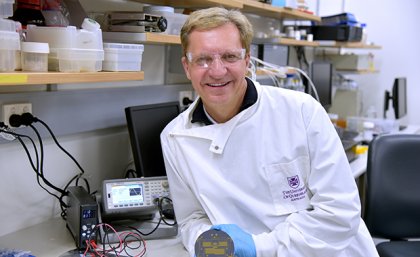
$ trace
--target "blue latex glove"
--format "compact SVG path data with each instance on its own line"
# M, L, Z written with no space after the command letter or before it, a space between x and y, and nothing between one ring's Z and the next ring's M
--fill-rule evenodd
M218 225L215 225L210 228L217 230L220 230L226 233L232 238L234 245L234 255L237 257L256 257L256 251L255 244L251 235L242 230L240 227L235 224L222 224Z

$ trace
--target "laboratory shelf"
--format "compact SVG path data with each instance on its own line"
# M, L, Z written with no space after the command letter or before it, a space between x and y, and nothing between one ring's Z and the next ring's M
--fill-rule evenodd
M356 74L360 75L367 74L374 74L379 73L379 70L375 70L365 69L361 70L345 69L337 69L336 71L341 73L344 74Z
M243 5L242 1L236 0L131 0L133 1L147 4L158 5L170 6L178 8L194 8L192 9L200 8L204 8L218 6L222 6L228 8L236 8L240 9L244 6Z
M55 84L78 83L108 82L140 80L144 80L144 74L143 70L138 72L82 72L78 73L60 72L31 72L16 72L0 73L0 86L19 85Z
M181 43L179 35L173 35L158 33L154 33L148 32L144 33L122 32L103 32L103 40L105 41L123 43L136 43L159 44L179 44Z
M280 37L275 37L271 38L254 38L252 42L252 43L257 44L277 44L293 46L304 46L317 47L319 46L319 42L310 41L304 40L298 40L290 38Z
M131 0L138 2L147 4L160 5L168 5L177 8L186 8L195 9L211 7L218 6L222 6L228 8L235 8L241 10L242 12L253 13L261 16L274 18L281 19L304 20L317 21L321 21L320 17L307 12L285 7L279 7L273 6L269 4L264 3L253 0Z
M319 42L319 47L324 47L343 48L348 48L367 49L382 49L382 47L378 45L372 44L366 44L362 42L348 42L330 41L316 41Z
M242 11L245 12L256 14L261 16L274 18L279 19L302 20L317 21L321 21L320 17L307 12L295 9L284 7L278 7L268 4L260 2L253 0L241 0L243 1L236 0L243 3Z
M305 46L318 47L319 45L319 43L314 41L301 40L297 40L289 38L279 38L278 41L279 44L293 46Z

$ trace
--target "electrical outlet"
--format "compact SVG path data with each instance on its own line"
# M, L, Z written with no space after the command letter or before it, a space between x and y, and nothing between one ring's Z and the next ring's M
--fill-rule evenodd
M193 98L193 91L180 91L179 94L179 104L182 111L184 109L189 105L184 103L184 98L187 98L191 100L191 103L194 99Z
M9 119L11 115L15 114L19 115L25 113L32 113L32 104L30 103L18 103L14 104L4 104L3 107L3 121L6 125L10 126Z

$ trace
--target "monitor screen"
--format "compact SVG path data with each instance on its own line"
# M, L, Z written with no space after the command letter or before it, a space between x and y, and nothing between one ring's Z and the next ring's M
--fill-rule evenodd
M179 102L169 102L167 103L163 103L135 106L125 108L127 124L136 171L138 177L147 177L166 176L166 174L161 147L160 138L160 134L166 125L180 113Z
M314 84L316 90L319 97L320 102L322 106L326 109L330 107L332 103L332 79L333 73L332 64L329 62L314 61L311 65L311 79Z
M397 119L404 117L407 113L407 87L406 78L396 78L394 81L392 97L393 105L396 120Z
M384 101L384 118L386 118L386 112L388 111L389 107L389 101L392 100L392 106L394 110L395 118L395 119L399 119L403 117L407 114L407 81L405 77L400 77L402 78L395 78L394 83L392 89L392 93L386 90L385 92Z

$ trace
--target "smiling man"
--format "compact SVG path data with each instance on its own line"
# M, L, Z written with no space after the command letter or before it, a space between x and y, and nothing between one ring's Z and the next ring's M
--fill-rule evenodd
M273 257L278 256L309 257L363 257L378 256L372 239L360 215L360 204L358 191L340 140L327 114L320 104L307 94L290 90L261 85L246 77L253 31L249 21L238 11L219 8L210 8L197 11L191 14L181 30L183 53L182 63L188 78L199 96L190 107L171 122L160 135L167 174L177 219L180 225L182 240L189 253L194 256L194 245L200 234L211 229L221 230L230 236L233 242L235 257Z

